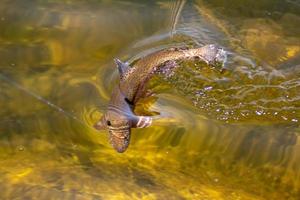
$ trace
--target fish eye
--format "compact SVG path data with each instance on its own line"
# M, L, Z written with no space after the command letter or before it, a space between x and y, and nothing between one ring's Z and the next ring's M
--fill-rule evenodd
M107 124L109 126L111 126L111 123L108 119Z

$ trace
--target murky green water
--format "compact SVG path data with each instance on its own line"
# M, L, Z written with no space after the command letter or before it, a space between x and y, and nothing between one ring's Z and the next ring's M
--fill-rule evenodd
M176 34L170 37L172 16L174 16L174 1L107 1L1 0L0 6L0 199L192 199L201 200L223 199L228 200L247 199L299 199L300 193L300 69L300 4L297 0L232 1L187 1L176 26ZM194 46L212 43L219 44L230 53L225 72L192 62L183 63L172 78L155 77L148 86L157 93L156 98L143 100L136 111L142 113L158 112L168 118L160 120L151 128L134 130L130 147L125 154L117 154L108 144L105 132L97 132L91 127L103 112L118 78L117 71L112 61L115 57L131 61L158 49L185 44Z

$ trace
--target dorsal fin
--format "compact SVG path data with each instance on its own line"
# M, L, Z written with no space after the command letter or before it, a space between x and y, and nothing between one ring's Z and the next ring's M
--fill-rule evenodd
M123 62L116 58L114 60L118 68L119 74L120 74L120 78L122 79L128 70L130 68L128 64Z

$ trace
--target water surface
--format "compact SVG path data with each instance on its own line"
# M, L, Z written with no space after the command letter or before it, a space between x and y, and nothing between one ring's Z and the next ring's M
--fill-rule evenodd
M300 117L300 28L300 4L296 1L259 1L186 1L174 27L174 12L178 9L173 1L57 1L53 0L41 1L2 0L0 4L0 137L0 199L177 199L247 199L298 199L300 195L299 121ZM161 76L154 77L148 87L156 93L156 98L142 99L136 111L143 114L159 113L164 117L151 127L143 130L134 130L130 147L124 154L118 154L108 144L106 132L96 132L92 126L104 112L112 90L118 80L118 74L113 62L114 57L131 62L159 49L185 45L192 47L211 43L221 45L229 54L224 71L192 61L183 62L173 76L168 78Z

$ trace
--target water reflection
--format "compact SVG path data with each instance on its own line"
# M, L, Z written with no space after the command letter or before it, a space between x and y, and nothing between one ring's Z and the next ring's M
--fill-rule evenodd
M2 199L17 199L21 198L36 199L258 199L298 199L300 176L299 139L299 35L297 5L295 1L234 2L230 4L219 1L194 1L185 3L174 37L170 37L170 16L174 15L172 2L124 1L15 1L0 2L0 54L1 74L66 111L60 111L4 79L0 78L0 187ZM216 42L231 52L225 73L191 61L184 63L170 80L163 77L155 77L149 85L157 94L157 99L145 99L138 107L138 112L157 112L166 117L150 128L133 132L131 147L126 154L116 154L108 144L106 134L89 128L102 114L118 76L112 62L114 57L132 61L153 51L170 46L186 44L190 46ZM252 5L254 9L249 10L248 4ZM76 120L63 112L70 113Z

